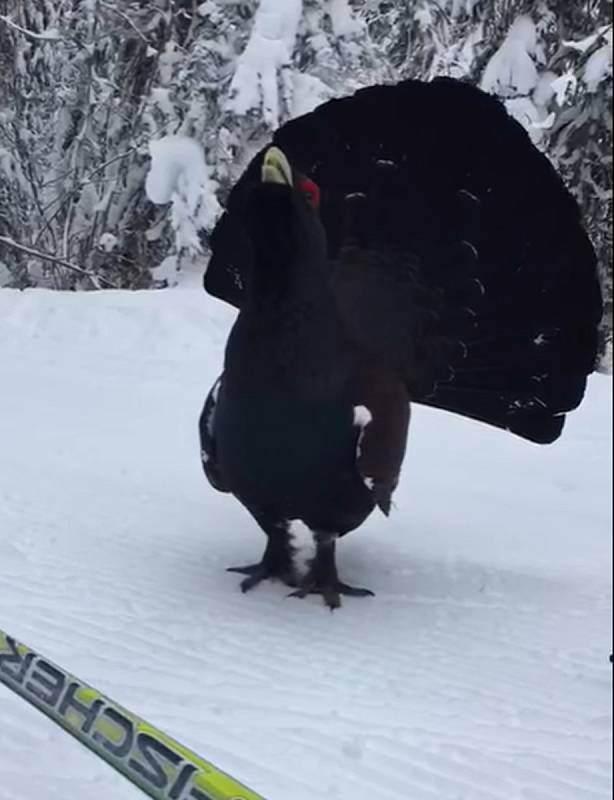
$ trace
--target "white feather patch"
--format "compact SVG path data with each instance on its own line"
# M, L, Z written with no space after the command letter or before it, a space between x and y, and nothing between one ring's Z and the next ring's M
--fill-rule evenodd
M213 437L214 433L215 417L217 401L221 384L221 377L216 382L211 392L212 402L210 412L206 420L206 425L209 435Z
M289 520L287 524L290 541L293 551L293 561L298 576L303 577L307 574L310 562L315 558L316 548L313 533L301 520Z
M361 428L357 443L356 454L357 462L359 462L362 454L362 446L366 428L373 420L373 416L370 410L365 406L354 406L354 426ZM374 487L374 481L372 477L362 475L363 480L368 489L372 491Z
M365 406L354 406L354 425L360 427L364 429L367 425L371 423L373 419L373 417L369 409Z

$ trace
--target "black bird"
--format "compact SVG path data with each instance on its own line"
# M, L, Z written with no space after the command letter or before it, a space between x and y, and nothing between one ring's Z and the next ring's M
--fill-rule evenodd
M246 592L265 578L279 578L298 589L299 596L319 591L331 608L339 606L341 594L369 594L339 582L335 565L335 539L358 527L377 505L388 515L404 456L411 401L431 405L501 427L534 442L549 443L561 436L566 414L582 401L588 374L594 369L602 304L593 248L582 226L578 206L555 171L497 99L451 78L430 82L408 81L395 86L376 86L327 104L277 130L272 145L257 155L231 193L226 210L211 238L212 256L204 279L206 291L236 306L240 312L227 344L224 373L206 400L200 425L204 469L214 488L232 493L247 507L269 538L261 564L244 568ZM294 570L288 523L299 518L313 531L317 550L308 575L301 579Z

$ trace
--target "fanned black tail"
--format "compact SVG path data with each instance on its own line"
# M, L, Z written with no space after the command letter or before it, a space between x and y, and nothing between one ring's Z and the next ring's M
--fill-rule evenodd
M370 195L351 195L346 201L346 243L340 247L334 284L340 309L349 331L364 350L403 374L413 400L480 420L540 443L550 443L560 436L567 412L579 405L596 359L601 302L592 247L581 227L575 203L559 185L548 206L532 224L520 213L514 216L526 237L518 241L514 228L504 228L506 208L492 209L488 193L485 200L464 189L426 210L441 221L442 231L421 243L414 242L411 250L400 242L389 225L399 201L395 187L397 175L388 168L372 184ZM407 193L401 207L412 212L414 199ZM414 213L425 214L424 204Z
M466 84L447 78L425 83L414 81L362 90L352 97L333 101L279 129L274 138L296 168L316 181L322 190L321 213L328 237L330 255L336 265L335 290L349 331L364 350L402 372L414 400L483 421L539 443L552 442L561 434L566 413L579 405L596 358L602 306L594 252L581 223L578 206L551 165L499 101ZM247 185L258 179L262 155L256 157L231 194L228 210L213 236L213 255L205 279L206 290L236 305L241 303L241 286L249 269L249 252L242 223Z

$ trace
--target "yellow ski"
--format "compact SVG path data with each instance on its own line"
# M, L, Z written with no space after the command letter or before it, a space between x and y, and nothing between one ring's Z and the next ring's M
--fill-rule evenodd
M0 681L59 725L154 800L265 800L262 796L248 789L232 778L146 722L0 630Z

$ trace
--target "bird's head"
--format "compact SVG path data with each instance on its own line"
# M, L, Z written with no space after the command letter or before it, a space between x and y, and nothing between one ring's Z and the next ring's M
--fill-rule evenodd
M265 154L261 170L260 181L252 187L248 196L245 219L247 231L253 250L254 276L259 284L277 281L281 288L297 277L320 272L326 261L326 235L318 213L320 194L318 186L293 168L284 153L278 147L271 147Z
M285 155L278 147L272 146L267 151L264 157L261 174L263 183L289 186L295 189L315 211L319 211L321 196L320 190L317 184L292 166Z

